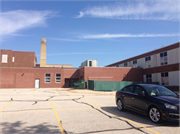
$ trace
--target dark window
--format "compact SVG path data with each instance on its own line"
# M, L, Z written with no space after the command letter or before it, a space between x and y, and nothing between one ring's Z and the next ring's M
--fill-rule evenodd
M146 82L152 82L152 75L150 74L146 74Z
M89 65L91 68L92 64L92 61L89 61Z
M116 67L119 67L119 65L116 65Z
M151 57L149 56L147 57L145 57L145 62L146 68L151 67L151 63L150 60L151 62Z
M126 87L122 90L125 92L127 92L132 93L133 91L133 86L130 86Z
M161 65L165 65L168 64L167 53L168 52L162 52L164 53L160 53L160 59Z
M46 73L45 76L45 83L50 83L50 73Z
M169 85L169 83L168 72L163 72L165 73L161 73L161 79L162 85Z
M56 83L60 83L61 81L61 74L56 74Z
M127 67L127 63L124 63L124 67Z
M141 93L145 93L143 89L141 87L137 86L135 86L135 92L133 93L137 94Z

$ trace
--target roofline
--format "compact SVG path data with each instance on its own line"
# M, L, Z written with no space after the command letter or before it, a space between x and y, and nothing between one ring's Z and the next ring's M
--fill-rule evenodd
M146 56L146 55L150 55L148 56L155 54L160 52L158 51L163 51L165 50L163 49L168 49L164 51L170 50L177 48L179 48L179 46L180 42L176 42L178 43L174 43L170 45L166 46L163 47L158 49L147 52L133 57L120 61L107 65L104 67L116 66L114 65L125 63L133 60L142 58Z

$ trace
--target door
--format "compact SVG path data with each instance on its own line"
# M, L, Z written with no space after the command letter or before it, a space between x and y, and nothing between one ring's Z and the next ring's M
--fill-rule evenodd
M40 79L35 79L35 88L40 88Z
M138 94L140 93L145 94L145 93L144 89L138 86L135 86L134 91L134 95L132 97L132 108L137 111L140 112L145 112L148 106L147 96L139 96Z
M123 96L122 94L123 98L123 102L125 107L130 108L131 108L132 103L132 99L133 91L134 86L131 85L126 87L123 89Z

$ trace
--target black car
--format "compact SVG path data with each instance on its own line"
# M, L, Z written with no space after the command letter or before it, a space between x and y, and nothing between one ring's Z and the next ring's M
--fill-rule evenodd
M179 121L179 95L178 95L166 88L162 86L149 84L138 84L136 85L129 85L116 92L116 102L118 110L122 111L123 109L127 109L147 115L148 115L152 122L158 123L159 122L162 120L170 120Z

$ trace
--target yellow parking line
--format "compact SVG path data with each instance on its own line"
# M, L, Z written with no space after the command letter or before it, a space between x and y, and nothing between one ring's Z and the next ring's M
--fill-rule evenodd
M50 91L52 91L56 94L57 93L53 90Z
M60 111L73 110L82 110L93 109L91 108L73 108L69 109L57 109L55 110Z
M13 92L7 93L10 94L14 92L16 91L11 91Z
M8 114L13 113L23 113L36 112L41 112L54 111L52 110L31 110L27 111L23 111L11 112L1 112L1 113L6 114L10 113ZM60 111L73 110L82 110L93 109L91 108L73 108L69 109L56 109L56 111Z
M33 93L37 90L33 91L32 95L33 94L35 94Z
M62 134L65 134L65 132L63 128L59 118L55 109L51 100L49 100L51 104L56 117L60 130Z
M2 109L0 111L1 112L13 103L14 103L14 101L12 102Z
M23 111L11 112L1 112L1 113L5 114L8 113L6 114L11 113L22 113L35 112L40 112L49 111L53 111L51 110L32 110L30 111Z
M138 123L126 118L115 113L106 109L107 108L102 108L103 109L106 111L107 111L122 118L129 121L130 122L131 122L146 129L153 132L157 134L161 134L158 132L153 130ZM87 102L100 108L101 108L99 105L97 105L84 99L81 99Z

